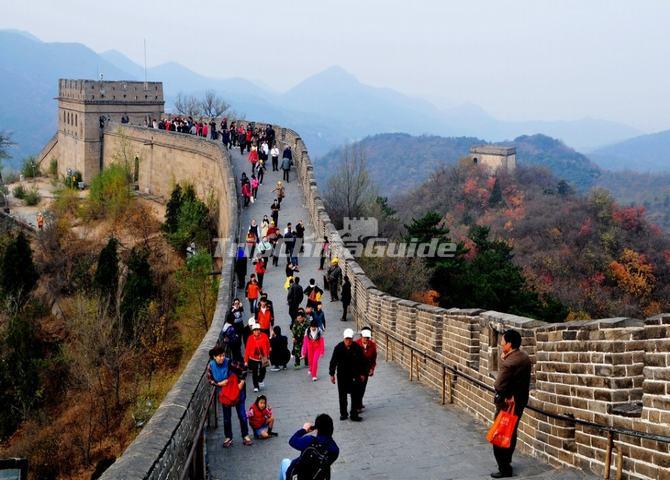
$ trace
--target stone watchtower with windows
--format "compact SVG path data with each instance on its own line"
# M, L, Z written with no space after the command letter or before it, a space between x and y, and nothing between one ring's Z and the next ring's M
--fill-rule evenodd
M473 164L486 166L494 172L500 168L510 171L514 170L516 166L516 151L515 147L511 147L491 145L486 145L482 146L470 147L470 158Z
M160 82L111 81L59 79L57 153L59 175L65 175L68 169L80 171L85 183L89 183L93 177L103 169L103 154L104 128L110 122L125 123L144 126L153 119L161 116L164 110L163 86Z

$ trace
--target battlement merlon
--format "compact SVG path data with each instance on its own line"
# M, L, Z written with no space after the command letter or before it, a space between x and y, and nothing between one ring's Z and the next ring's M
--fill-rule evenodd
M112 103L145 104L164 105L163 82L120 81L75 79L59 79L59 87L57 100L64 101L89 104Z

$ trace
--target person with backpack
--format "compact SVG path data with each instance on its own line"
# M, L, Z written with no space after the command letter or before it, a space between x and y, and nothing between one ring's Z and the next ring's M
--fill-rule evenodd
M242 340L235 326L235 317L232 311L229 311L226 316L224 325L219 335L217 346L221 346L228 354L232 359L241 362L243 358L241 352Z
M273 331L274 335L270 340L271 349L270 354L270 362L272 366L269 370L274 372L282 370L286 370L291 354L288 348L288 338L284 335L282 335L281 326L274 326Z
M271 406L267 403L267 399L265 395L259 395L256 400L251 406L247 414L249 424L253 430L254 437L258 439L266 439L278 436L277 432L273 432L274 418L272 414Z
M245 404L246 394L246 370L237 362L226 358L223 347L215 347L209 351L210 360L207 366L207 375L209 383L215 387L216 397L222 405L224 424L224 437L223 448L229 448L233 442L231 415L233 406L235 407L239 422L244 445L248 446L253 444L249 434Z
M332 437L334 431L333 420L329 415L323 413L316 417L314 424L308 422L291 437L289 441L290 446L301 452L298 458L291 460L286 458L281 461L278 480L301 480L305 479L318 480L330 480L331 476L330 468L339 456L339 448Z
M307 298L307 306L315 309L317 304L321 299L323 292L323 290L316 285L314 277L309 280L309 284L304 290L304 294Z
M347 409L347 405L348 395L351 395L351 420L357 422L363 420L359 415L361 402L360 398L361 386L366 374L365 369L366 364L361 347L353 341L354 333L352 329L348 328L343 331L343 341L336 345L333 351L329 367L329 372L332 384L337 384L340 410L340 420L345 420L350 417Z
M313 382L317 381L318 377L317 377L319 362L319 358L325 354L325 341L321 331L318 327L316 320L312 319L305 334L301 351L301 354L303 358L307 359L310 373Z

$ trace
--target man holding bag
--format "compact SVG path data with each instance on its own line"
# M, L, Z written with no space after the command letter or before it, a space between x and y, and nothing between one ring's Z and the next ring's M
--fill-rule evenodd
M493 449L499 471L491 474L491 478L506 478L514 476L511 462L516 444L519 421L528 402L531 373L531 362L527 353L518 349L521 345L521 336L516 330L508 330L504 332L501 344L502 352L499 372L494 385L495 391L496 417L503 410L513 407L514 413L518 418L512 434L509 448L505 448L494 445Z

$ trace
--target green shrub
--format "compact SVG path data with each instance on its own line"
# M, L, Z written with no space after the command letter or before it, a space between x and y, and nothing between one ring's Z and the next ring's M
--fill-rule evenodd
M30 190L25 193L24 200L27 206L33 206L37 205L41 201L41 197L36 187L32 187Z
M49 168L49 175L52 176L56 177L58 174L58 161L55 157L50 161Z
M24 199L26 195L26 191L23 185L17 185L13 190L12 192L14 197L18 199Z
M23 166L21 171L25 178L32 178L36 177L40 175L39 166L36 161L35 157L31 156L24 159Z
M89 211L92 216L97 217L111 216L115 218L125 211L132 201L131 186L129 170L121 164L113 164L105 169L92 180L90 188L89 203Z
M69 188L62 188L54 192L54 201L51 206L51 210L58 216L71 215L78 216L80 212L80 206L81 200L79 197L77 192Z

